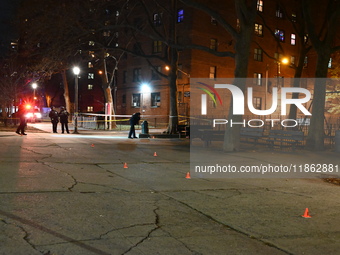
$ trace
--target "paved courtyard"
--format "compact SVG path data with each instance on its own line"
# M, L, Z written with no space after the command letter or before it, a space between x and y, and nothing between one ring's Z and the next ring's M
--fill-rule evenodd
M283 178L185 178L190 168L190 145L186 139L126 139L126 132L82 131L78 134L29 133L25 138L10 132L0 132L1 145L0 214L0 254L11 255L52 254L56 255L93 254L286 254L340 254L340 187L319 179ZM339 154L334 152L315 153L309 152L286 152L263 150L247 150L237 153L224 153L216 149L215 157L226 157L231 162L239 163L270 162L274 164L279 160L286 162L296 162L312 158L340 164ZM198 151L203 161L207 151L200 147ZM300 217L308 207L311 218ZM49 131L50 125L41 124L40 128Z

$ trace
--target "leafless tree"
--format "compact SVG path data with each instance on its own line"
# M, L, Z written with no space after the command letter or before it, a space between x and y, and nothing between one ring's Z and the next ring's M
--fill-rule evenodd
M340 15L340 2L336 0L326 0L321 7L319 2L314 0L302 0L303 6L303 10L309 38L317 54L317 60L315 76L313 104L311 122L306 143L307 147L313 150L324 150L324 115L326 92L326 80L328 72L328 65L332 52L339 50L339 46L334 46L334 40L340 25L339 19Z

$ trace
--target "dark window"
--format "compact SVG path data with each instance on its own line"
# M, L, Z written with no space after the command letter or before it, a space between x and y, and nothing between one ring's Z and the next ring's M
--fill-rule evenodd
M210 49L215 50L217 50L217 40L215 39L210 39Z
M137 68L133 69L133 82L140 82L141 80L141 68Z
M162 13L155 13L153 16L153 22L155 26L160 26L162 23Z
M127 81L127 71L123 71L123 83L126 83Z
M283 19L282 18L284 17L282 8L278 5L276 9L276 17Z
M163 48L163 44L162 41L153 41L153 53L161 53Z
M253 107L256 109L261 110L261 108L262 98L258 97L254 97L253 100Z
M161 66L156 66L155 69L157 70L151 69L152 74L151 72L151 79L154 80L159 80L161 79L159 74L161 71Z
M124 95L126 94L122 95L122 106L125 107L126 105L126 95Z
M258 61L262 61L262 57L263 53L262 54L262 49L255 48L254 51L254 60Z

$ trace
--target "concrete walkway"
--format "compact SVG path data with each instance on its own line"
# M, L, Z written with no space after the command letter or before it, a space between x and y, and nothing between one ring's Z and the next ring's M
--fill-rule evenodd
M1 177L0 182L0 254L11 255L52 254L56 255L93 254L228 254L340 254L340 187L317 179L283 178L278 179L240 178L185 178L190 168L190 143L184 139L127 139L124 132L81 130L79 135L70 134L30 133L25 137L8 132L0 132L1 145L0 150ZM238 153L225 153L211 149L217 158L222 156L237 164L251 164L255 161L265 163L279 159L286 162L309 158L318 158L340 164L339 154L332 152L319 153L303 152L286 152L262 150L248 150ZM312 218L302 218L307 207ZM50 132L49 125L42 123L40 127ZM205 149L200 151L203 162Z

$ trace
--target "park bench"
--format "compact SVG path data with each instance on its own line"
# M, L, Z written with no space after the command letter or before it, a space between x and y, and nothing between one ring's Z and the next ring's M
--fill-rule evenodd
M190 127L187 125L183 125L179 124L178 126L177 124L177 131L179 134L181 138L181 136L188 137L190 133Z
M263 138L263 132L264 132L263 128L259 128L245 127L241 127L240 134L242 139L243 138L245 138L244 141L247 142L250 140L248 139L252 140L251 143L255 143L255 145L256 145L259 139L262 138ZM242 141L244 139L240 140Z
M187 130L190 137L190 139L198 138L202 139L203 132L201 131L204 130L212 130L213 128L212 126L208 125L189 125L191 126L187 127Z
M204 147L209 147L211 143L211 141L223 141L224 139L225 131L223 130L219 131L219 130L206 129L202 129L201 132L202 132L201 139L204 143Z
M297 147L303 142L304 138L304 134L302 131L284 130L270 130L268 138L268 142L270 143L271 147L278 146L281 148L284 147L293 147L294 150Z

